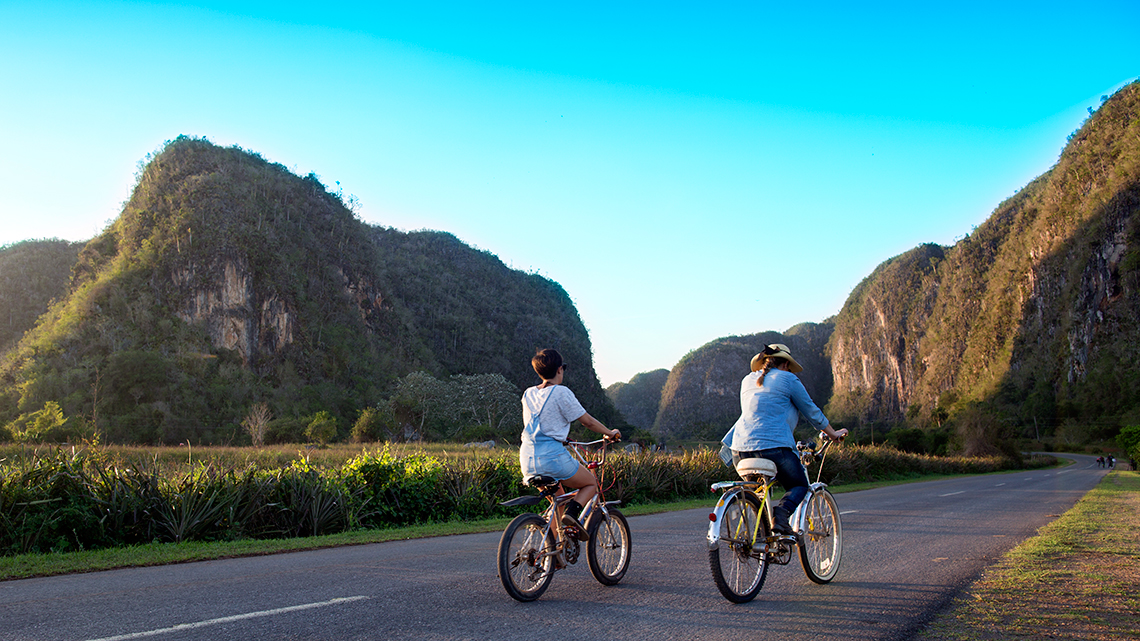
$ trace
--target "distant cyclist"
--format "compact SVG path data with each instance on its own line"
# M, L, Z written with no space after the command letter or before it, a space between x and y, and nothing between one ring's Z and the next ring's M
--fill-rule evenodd
M793 358L787 346L782 344L771 344L751 359L751 373L742 380L740 394L742 414L722 441L733 450L734 463L746 458L762 458L772 460L777 466L777 479L786 492L773 509L773 531L779 534L792 534L789 517L807 493L809 482L796 450L793 432L801 415L813 426L833 438L841 438L849 432L845 429L834 430L825 416L812 400L796 374L804 370Z
M526 390L522 398L524 426L520 451L520 464L524 480L536 475L546 475L562 482L563 486L579 490L576 497L568 502L561 520L564 525L576 527L580 540L586 540L586 530L578 519L583 508L597 492L597 479L591 471L577 462L562 443L568 439L570 423L576 420L590 430L616 440L621 438L620 430L610 430L586 412L569 388L562 385L566 364L555 349L542 349L532 359L532 366L544 382Z

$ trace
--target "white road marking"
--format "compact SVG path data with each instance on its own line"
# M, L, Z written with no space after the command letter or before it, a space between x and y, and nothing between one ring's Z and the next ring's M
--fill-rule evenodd
M838 514L840 515L844 515L854 513L859 511L857 510L849 510L847 511L842 511Z
M959 491L957 492L939 495L942 497L952 496L964 493L966 491Z
M176 625L171 627L96 639L89 641L122 641L147 637L173 632L201 628L213 625L304 610L363 600L370 598L366 596L354 596L350 597L338 598L322 602L312 603L224 617L199 622Z
M996 485L994 486L996 487L1000 487L1005 485L1005 483L1000 483Z
M1075 470L1072 469L1067 469L1057 472L1058 475L1070 472Z

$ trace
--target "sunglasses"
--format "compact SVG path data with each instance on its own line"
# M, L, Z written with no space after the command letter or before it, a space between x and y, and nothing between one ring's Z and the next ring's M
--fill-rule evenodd
M771 356L780 352L780 350L771 346L765 346L762 353L767 356Z

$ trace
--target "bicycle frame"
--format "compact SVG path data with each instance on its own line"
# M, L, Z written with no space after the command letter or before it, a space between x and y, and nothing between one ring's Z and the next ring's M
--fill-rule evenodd
M498 572L500 580L510 596L524 602L538 599L547 588L555 572L576 563L584 553L591 573L600 584L611 586L620 582L629 567L631 535L627 520L615 506L621 501L607 501L604 495L606 488L604 474L606 439L590 442L566 442L576 460L598 475L598 491L585 506L577 524L566 525L562 523L561 509L566 502L579 495L579 490L566 491L562 484L549 477L540 477L540 494L519 497L501 504L511 506L532 506L547 501L548 505L541 515L532 512L518 515L507 526L500 540L498 552ZM600 454L592 457L585 452L585 447L603 443ZM585 532L576 532L577 527L585 528Z
M726 506L730 503L729 499L734 495L747 492L757 495L769 523L773 523L772 504L770 497L770 489L776 483L774 478L762 477L761 481L726 481L713 484L710 490L723 492L713 511L709 516L710 522L707 538L709 549L715 551L721 539L720 532ZM797 507L790 520L795 535L773 535L769 541L785 540L791 543L799 543L799 537L805 530L806 513L805 509L814 495L828 486L820 481L822 470L822 463L815 482L808 485L808 493ZM820 450L816 453L813 442L810 446L797 444L806 475L808 465L817 457L822 459L833 441L828 439ZM750 536L749 544L754 546L759 543L756 535L759 529L759 520Z
M576 550L578 541L572 537L564 536L563 528L559 526L559 508L578 495L578 488L567 492L560 482L546 486L537 496L531 495L517 498L503 503L505 505L534 505L540 503L544 497L550 504L542 513L543 519L547 522L542 535L551 533L557 542L557 548L543 552L542 556L560 556L568 564L576 562L578 555L574 554L572 560L564 558L567 551L567 543L572 542L572 547ZM578 520L584 525L595 509L599 509L604 514L609 515L608 507L620 505L621 501L606 501L604 497L604 467L609 439L600 439L588 442L567 441L563 443L571 452L575 459L595 473L598 481L598 491L583 509ZM583 448L603 444L599 458L595 460L583 454ZM561 568L554 564L551 571L556 571Z

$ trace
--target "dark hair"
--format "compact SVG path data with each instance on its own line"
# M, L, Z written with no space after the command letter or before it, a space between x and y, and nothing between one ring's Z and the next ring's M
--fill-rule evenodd
M548 348L539 350L532 359L532 366L538 375L544 380L548 380L553 378L557 375L559 368L563 366L563 359L559 352L553 349Z

